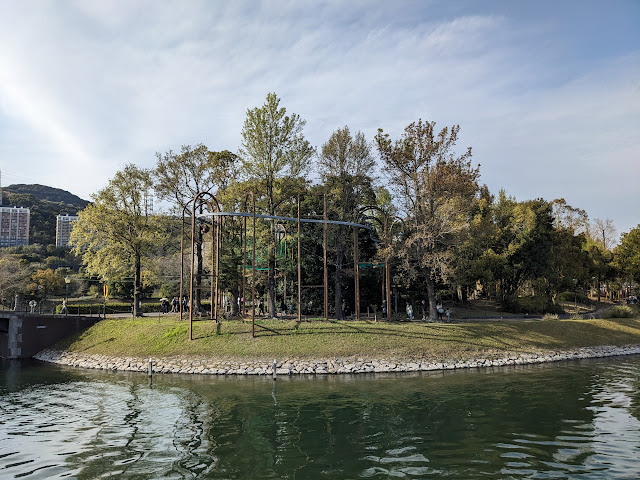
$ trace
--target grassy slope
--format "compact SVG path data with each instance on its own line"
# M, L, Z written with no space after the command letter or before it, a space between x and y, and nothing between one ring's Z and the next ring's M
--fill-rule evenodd
M183 356L266 359L275 358L317 358L344 357L389 358L467 358L477 355L490 356L508 352L534 352L544 350L562 350L584 346L640 344L640 317L625 319L523 321L511 321L484 323L448 324L346 322L327 322L323 321L303 322L297 327L296 322L262 321L256 324L256 338L251 338L251 323L227 322L221 324L221 333L217 335L215 323L208 321L194 322L193 341L188 340L188 322L180 322L173 315L161 318L129 319L117 319L102 321L91 328L58 344L57 348L84 353L136 357L160 357Z

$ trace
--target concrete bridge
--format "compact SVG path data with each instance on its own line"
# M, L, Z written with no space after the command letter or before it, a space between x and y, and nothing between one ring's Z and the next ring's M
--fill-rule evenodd
M100 317L93 317L58 315L45 315L6 311L0 313L0 358L15 359L28 358L40 351L54 344L60 340L77 332L86 329L99 321Z

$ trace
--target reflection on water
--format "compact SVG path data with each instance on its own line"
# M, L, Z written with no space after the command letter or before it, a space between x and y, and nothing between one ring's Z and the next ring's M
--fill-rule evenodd
M31 362L3 364L0 373L0 478L68 478L89 479L112 476L123 478L271 478L275 479L408 478L640 478L640 356L605 360L452 372L387 375L330 376L279 378L276 383L265 377L226 378L155 375L152 387L145 375L79 370Z

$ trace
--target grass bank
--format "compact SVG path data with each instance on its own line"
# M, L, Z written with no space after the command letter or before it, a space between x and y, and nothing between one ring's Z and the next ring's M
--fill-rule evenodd
M341 357L394 358L468 358L477 355L488 357L497 356L506 352L529 353L605 345L640 345L640 316L623 319L504 321L496 322L445 324L435 323L396 323L341 321L328 322L319 320L304 322L269 320L257 322L255 339L251 335L251 324L235 321L221 323L219 334L216 324L209 321L194 322L192 342L188 336L188 322L180 322L175 316L135 319L113 319L102 321L89 329L57 344L55 348L80 353L135 357L167 357L186 356L266 360L274 358L305 358L309 359Z

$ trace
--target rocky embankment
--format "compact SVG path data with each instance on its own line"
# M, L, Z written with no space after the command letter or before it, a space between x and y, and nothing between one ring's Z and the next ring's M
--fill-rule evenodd
M455 360L413 359L408 360L392 359L337 358L320 360L292 359L277 362L276 375L316 374L346 374L429 371L530 364L635 354L640 354L640 344L629 346L609 346L587 347L565 351L503 354L485 358L472 358ZM273 375L273 362L228 360L208 358L176 357L178 358L153 358L152 363L153 373L228 375ZM33 357L43 361L83 368L122 371L148 372L150 358L116 357L101 355L91 355L47 349L40 352Z

